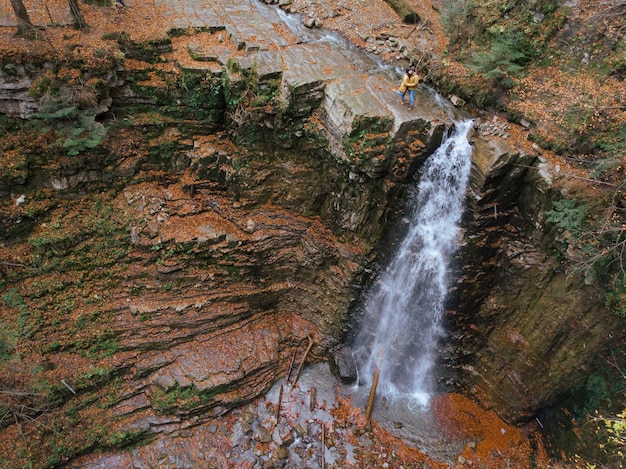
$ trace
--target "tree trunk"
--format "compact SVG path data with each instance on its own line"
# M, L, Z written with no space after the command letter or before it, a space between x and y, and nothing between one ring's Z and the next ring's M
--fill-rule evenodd
M77 0L68 0L74 24L74 28L82 30L86 28L87 26Z
M18 22L16 35L24 37L31 38L36 37L36 30L31 21L27 11L22 1L23 0L10 0L10 1Z

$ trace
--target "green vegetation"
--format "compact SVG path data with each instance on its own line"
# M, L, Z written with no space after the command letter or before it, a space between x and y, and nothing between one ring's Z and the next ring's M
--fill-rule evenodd
M73 74L69 73L61 78L57 76L45 75L33 83L30 92L32 97L39 98L40 104L40 110L34 116L45 121L48 126L41 130L45 132L52 132L56 137L56 146L65 151L68 156L76 156L89 149L97 148L104 138L108 129L96 120L96 114L95 110L99 101L99 90L103 84L97 80L87 84L80 78L75 78Z
M363 118L353 124L353 130L351 134L344 137L344 150L350 158L362 164L366 164L371 162L372 158L379 156L385 152L390 139L388 133L393 123L392 119L386 117L384 118Z
M617 456L622 460L626 459L626 408L620 413L619 413L614 416L609 416L597 417L604 425L604 429L607 435L606 439L607 443L600 446L609 453Z
M0 363L7 360L11 359L14 355L15 351L15 347L16 337L14 333L6 327L6 325L0 320Z
M281 115L286 111L285 105L278 92L281 80L274 78L260 79L256 62L249 68L244 68L236 60L230 60L223 74L223 81L227 113L230 120L237 128L237 139L238 143L251 145L257 136L256 129L260 120L265 119L272 119L274 115ZM288 135L282 134L280 139L284 141L290 139ZM251 121L257 120L256 125Z
M178 384L168 389L158 385L154 388L151 395L151 401L154 406L162 412L168 414L175 413L181 411L189 411L205 407L212 404L216 395L225 391L225 386L219 386L206 390L201 391L193 384L188 386L182 387Z
M607 287L606 304L614 313L626 318L626 260L625 256L626 238L626 228L624 224L624 209L619 207L618 203L626 187L626 183L623 183L612 192L612 200L593 200L587 201L566 199L553 202L553 209L547 213L549 222L553 223L562 230L565 245L562 250L574 265L575 271L582 273L587 284L599 282Z
M179 76L177 85L180 91L182 104L186 105L191 109L196 109L205 113L190 117L201 119L209 117L211 111L218 109L223 109L224 105L223 92L223 85L220 77L214 77L209 73L203 74L183 71Z
M29 175L29 163L33 158L37 151L41 151L41 138L37 124L32 121L25 121L0 115L0 133L3 137L0 142L0 187L6 187L6 184L13 183L23 183ZM4 228L8 230L17 228L6 226Z
M88 390L97 388L105 385L118 376L119 372L116 368L110 367L103 367L97 366L86 371L76 378L74 385L74 390Z
M624 441L623 413L624 409L623 394L626 379L615 361L616 354L621 361L622 351L618 349L613 352L609 360L615 366L607 368L599 368L589 373L584 381L573 387L559 398L557 407L547 410L542 422L544 422L546 434L552 437L545 442L551 447L556 459L565 458L571 465L566 464L562 467L579 467L589 469L594 469L613 467L621 467L625 452ZM558 463L555 467L561 467Z
M559 27L563 19L550 1L539 1L532 4L499 0L453 0L447 3L441 15L441 25L450 38L449 53L464 64L484 81L483 87L499 90L501 93L514 87L517 79L526 73L526 67L532 60L542 56L555 29ZM491 102L477 102L478 105L495 104L499 98L497 93L488 98L488 93L479 91L478 95ZM468 93L459 93L469 101L476 102L469 89ZM541 14L541 21L534 19Z
M468 66L472 70L476 73L483 74L484 77L496 83L500 88L509 89L515 85L513 78L519 75L524 69L524 65L529 61L529 57L520 49L521 37L519 33L510 35L504 34L494 37L490 45L488 50L474 52Z
M30 338L38 331L41 326L41 319L39 315L35 315L32 310L28 305L26 301L18 292L16 288L12 288L2 296L2 301L6 307L17 310L17 318L18 328L17 333L18 337Z
M117 332L110 328L110 311L101 305L106 304L106 290L118 282L116 276L125 269L121 261L126 255L130 245L129 232L132 221L116 208L110 198L116 194L104 192L65 203L49 204L43 194L32 193L23 206L28 211L31 204L37 220L36 229L32 230L26 239L30 245L30 263L20 264L21 268L11 269L0 287L0 305L6 313L2 320L4 326L0 339L0 358L11 359L16 348L21 349L26 344L44 354L74 352L91 359L98 359L111 356L118 350ZM77 310L82 312L74 321L73 316Z
M616 314L626 317L625 233L624 184L626 145L626 126L624 122L623 94L613 84L603 88L606 77L620 76L624 61L624 46L617 31L623 30L623 23L617 18L625 12L626 3L620 0L574 10L562 7L556 1L517 2L510 0L454 0L447 2L441 13L441 24L451 40L445 60L456 60L472 72L469 76L446 74L445 68L435 64L431 75L443 91L457 94L479 107L492 106L535 124L528 137L543 147L581 161L597 180L591 182L599 190L588 191L584 198L556 201L547 219L560 229L563 241L562 252L588 283L597 283L606 289L606 304Z
M69 213L60 212L55 216L43 227L29 237L29 242L35 249L35 259L38 267L51 271L59 269L64 270L70 268L81 270L90 270L98 265L109 265L126 255L126 251L129 245L129 220L125 219L111 204L102 198L91 199L88 198L75 206L73 211Z
M116 448L122 448L127 447L132 444L137 442L144 436L145 432L139 429L137 430L125 430L116 432L108 435L104 440L105 445Z
M132 106L135 115L143 113L144 117L149 117L149 121L144 121L142 125L150 124L148 129L150 133L148 137L152 138L151 127L160 130L167 124L175 124L183 128L190 125L197 134L206 134L222 124L225 105L221 77L213 76L210 72L182 71L178 74L172 74L159 70L150 71L144 70L134 70L127 79L134 92L151 102Z

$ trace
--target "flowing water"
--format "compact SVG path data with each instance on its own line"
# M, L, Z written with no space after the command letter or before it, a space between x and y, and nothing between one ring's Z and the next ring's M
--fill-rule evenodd
M441 325L449 279L447 275L448 262L456 246L460 220L464 209L464 200L471 162L471 147L466 137L473 123L469 120L458 124L435 152L427 161L422 170L418 186L408 208L409 228L405 237L387 268L382 273L367 296L360 331L354 343L354 354L359 370L359 384L371 384L376 368L380 369L377 394L391 399L399 397L411 400L425 407L434 390L433 368L437 346L444 333Z

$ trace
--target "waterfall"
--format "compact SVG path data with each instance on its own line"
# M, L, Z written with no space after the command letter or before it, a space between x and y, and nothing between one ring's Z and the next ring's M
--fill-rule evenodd
M426 405L433 390L433 369L436 347L443 334L442 319L448 284L448 262L456 246L460 220L464 209L464 199L471 163L471 147L466 137L474 122L470 120L457 124L435 153L429 157L422 169L418 187L407 208L409 221L408 231L389 265L381 274L366 297L361 328L354 344L354 354L359 370L359 384L371 382L376 368L380 365L378 393L392 398L399 395L412 398L422 405Z

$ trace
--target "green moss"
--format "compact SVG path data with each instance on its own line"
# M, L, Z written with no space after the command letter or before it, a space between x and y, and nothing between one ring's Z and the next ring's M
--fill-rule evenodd
M158 384L154 389L150 397L152 403L157 409L166 414L176 413L182 411L192 411L212 405L215 401L215 396L228 390L228 386L224 385L217 386L206 390L200 390L193 384L183 387L177 384L167 390Z
M74 380L74 388L76 391L83 390L81 391L99 388L105 385L118 376L119 370L113 367L94 367L81 374L79 377Z
M361 164L368 164L372 159L384 153L391 139L388 133L393 123L393 119L385 117L386 118L362 118L355 121L352 133L344 138L344 150L353 162L357 162Z
M104 439L103 443L107 446L116 448L121 449L135 444L142 439L145 435L145 431L141 430L124 430L108 434Z
M0 320L0 362L8 360L14 358L16 352L15 348L15 344L18 336L1 321Z
M132 41L130 35L123 32L118 34L113 33L106 36L107 39L115 39L124 53L126 57L150 63L155 63L159 61L162 53L167 52L171 52L172 48L171 37L164 37L140 43Z

